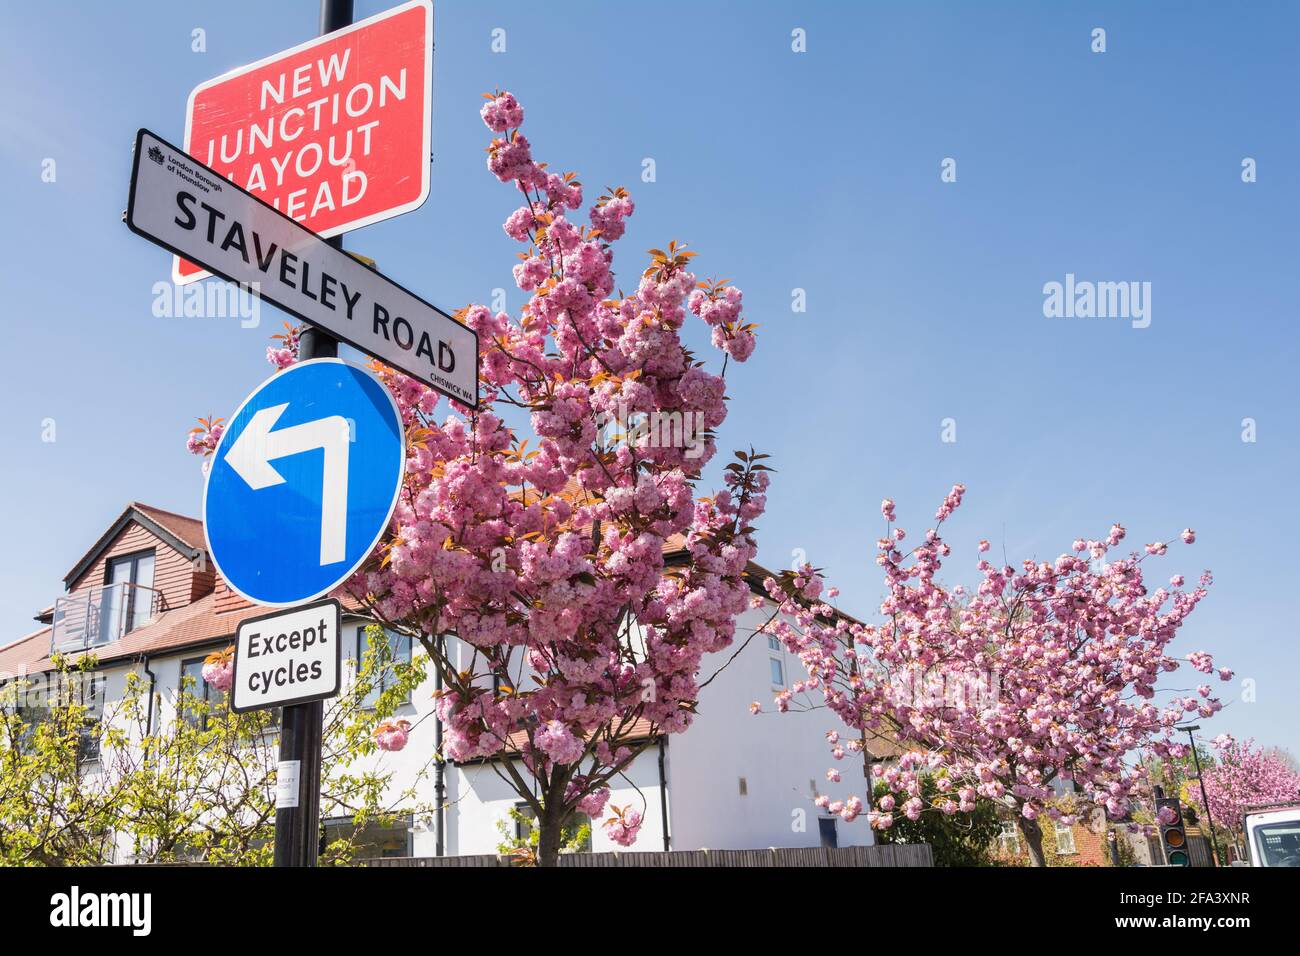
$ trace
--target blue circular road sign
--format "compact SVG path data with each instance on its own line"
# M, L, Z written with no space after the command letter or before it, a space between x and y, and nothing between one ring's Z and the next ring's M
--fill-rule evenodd
M214 452L205 487L203 513L209 551L219 572L234 591L259 605L284 606L310 601L331 591L350 576L370 554L387 527L399 494L405 463L405 439L399 412L387 388L366 370L337 359L317 359L293 365L264 382L235 412Z

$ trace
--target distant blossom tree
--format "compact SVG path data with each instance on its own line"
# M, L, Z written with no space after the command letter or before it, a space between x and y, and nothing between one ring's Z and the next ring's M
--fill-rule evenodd
M1300 800L1300 778L1284 753L1255 746L1254 739L1239 741L1229 734L1222 734L1213 739L1216 761L1214 765L1204 767L1201 776L1209 802L1209 810L1214 823L1230 832L1239 843L1242 838L1242 817L1247 808L1267 804ZM1205 801L1196 780L1188 780L1183 796L1203 815Z
M1079 539L1056 560L999 566L984 558L989 542L979 542L981 582L974 594L941 585L936 577L951 548L939 534L943 523L961 503L965 488L956 484L935 515L936 526L905 556L906 531L895 525L894 502L881 503L887 533L878 543L877 564L884 570L888 594L881 607L883 624L860 624L835 614L827 602L837 595L811 566L766 580L767 589L791 621L775 620L770 627L801 660L809 676L777 696L778 709L787 710L798 693L813 691L857 735L846 742L836 730L826 735L836 760L864 750L877 735L900 740L906 750L893 766L871 768L884 793L867 812L872 827L888 830L901 815L914 822L924 812L971 813L981 799L1000 802L1014 813L1034 866L1044 865L1042 816L1070 825L1091 806L1103 809L1112 820L1124 817L1134 796L1143 790L1146 768L1127 759L1136 753L1181 754L1172 728L1187 713L1208 717L1222 707L1207 684L1160 707L1154 702L1159 674L1180 668L1167 649L1182 624L1203 597L1212 579L1207 571L1196 588L1185 590L1181 574L1152 592L1144 582L1144 561L1167 552L1165 542L1102 563L1127 535L1118 523L1100 540ZM861 798L832 802L821 796L820 804L850 820L864 811ZM1209 654L1192 653L1186 659L1196 671L1213 672ZM1057 779L1074 783L1078 796L1059 800L1052 785ZM1189 528L1180 535L1188 545L1196 539Z
M574 813L600 814L616 778L646 745L646 723L654 733L682 733L694 719L701 657L727 647L750 594L742 574L757 550L751 522L763 512L768 468L744 452L724 471L726 489L700 497L695 482L716 453L715 432L726 417L725 367L748 359L755 346L754 327L741 319L742 293L726 281L697 282L689 252L675 242L654 251L634 291L614 294L613 251L635 206L624 189L610 189L588 209L588 226L569 218L583 203L583 187L573 173L559 174L533 159L531 142L520 131L524 110L509 92L487 93L481 116L495 136L487 150L487 168L522 197L502 228L524 248L513 271L516 285L530 296L517 317L472 304L455 315L479 334L481 404L476 411L452 401L450 415L436 419L440 396L417 380L375 365L397 401L407 427L408 469L392 525L370 562L344 587L392 629L419 638L445 683L436 711L446 725L445 754L452 759L499 758L490 763L534 813L538 834L535 862L553 866ZM662 441L663 429L611 435L602 424L648 418L703 424L703 441ZM680 334L688 311L703 320L723 357L721 374L711 373L684 345ZM620 845L635 842L642 813L622 806L601 826ZM297 360L297 335L289 329L267 353L272 364L282 369ZM202 426L189 440L196 453L211 452L216 443ZM526 414L533 434L521 437L504 419ZM445 636L456 635L470 659L456 661ZM666 567L664 554L670 539L684 558ZM402 739L389 726L380 732L384 747Z

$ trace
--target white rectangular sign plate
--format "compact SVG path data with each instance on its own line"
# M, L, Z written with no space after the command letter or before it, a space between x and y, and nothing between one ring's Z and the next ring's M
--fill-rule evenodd
M130 230L230 281L299 318L466 405L478 407L478 344L476 332L334 246L278 210L143 128L137 134L127 218Z
M341 683L341 606L335 598L246 620L238 626L233 671L231 710L240 713L330 698L338 694Z

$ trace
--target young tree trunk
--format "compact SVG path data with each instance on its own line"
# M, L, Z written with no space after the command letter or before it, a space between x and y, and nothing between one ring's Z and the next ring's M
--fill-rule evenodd
M1042 845L1043 831L1037 819L1032 820L1018 815L1017 822L1020 830L1026 841L1031 867L1044 867L1046 863Z
M541 817L537 822L539 837L537 856L537 867L557 867L562 835L561 821L558 813L546 806Z

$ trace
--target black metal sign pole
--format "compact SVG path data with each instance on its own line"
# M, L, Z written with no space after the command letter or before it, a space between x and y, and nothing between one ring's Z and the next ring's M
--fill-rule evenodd
M315 358L336 357L338 350L338 341L321 330L308 326L299 336L299 357L303 360ZM320 33L323 36L348 26L353 22L353 0L321 0ZM342 236L326 239L329 244L342 250L343 246Z
M319 813L322 755L323 701L285 706L283 710L279 757L281 781L288 782L287 777L297 774L296 794L283 788L277 793L274 865L278 867L316 866L321 836ZM303 360L338 356L338 341L323 331L309 326L299 336L299 359ZM351 24L353 20L353 0L321 0L320 34L327 35ZM342 236L326 240L338 248L343 248Z

